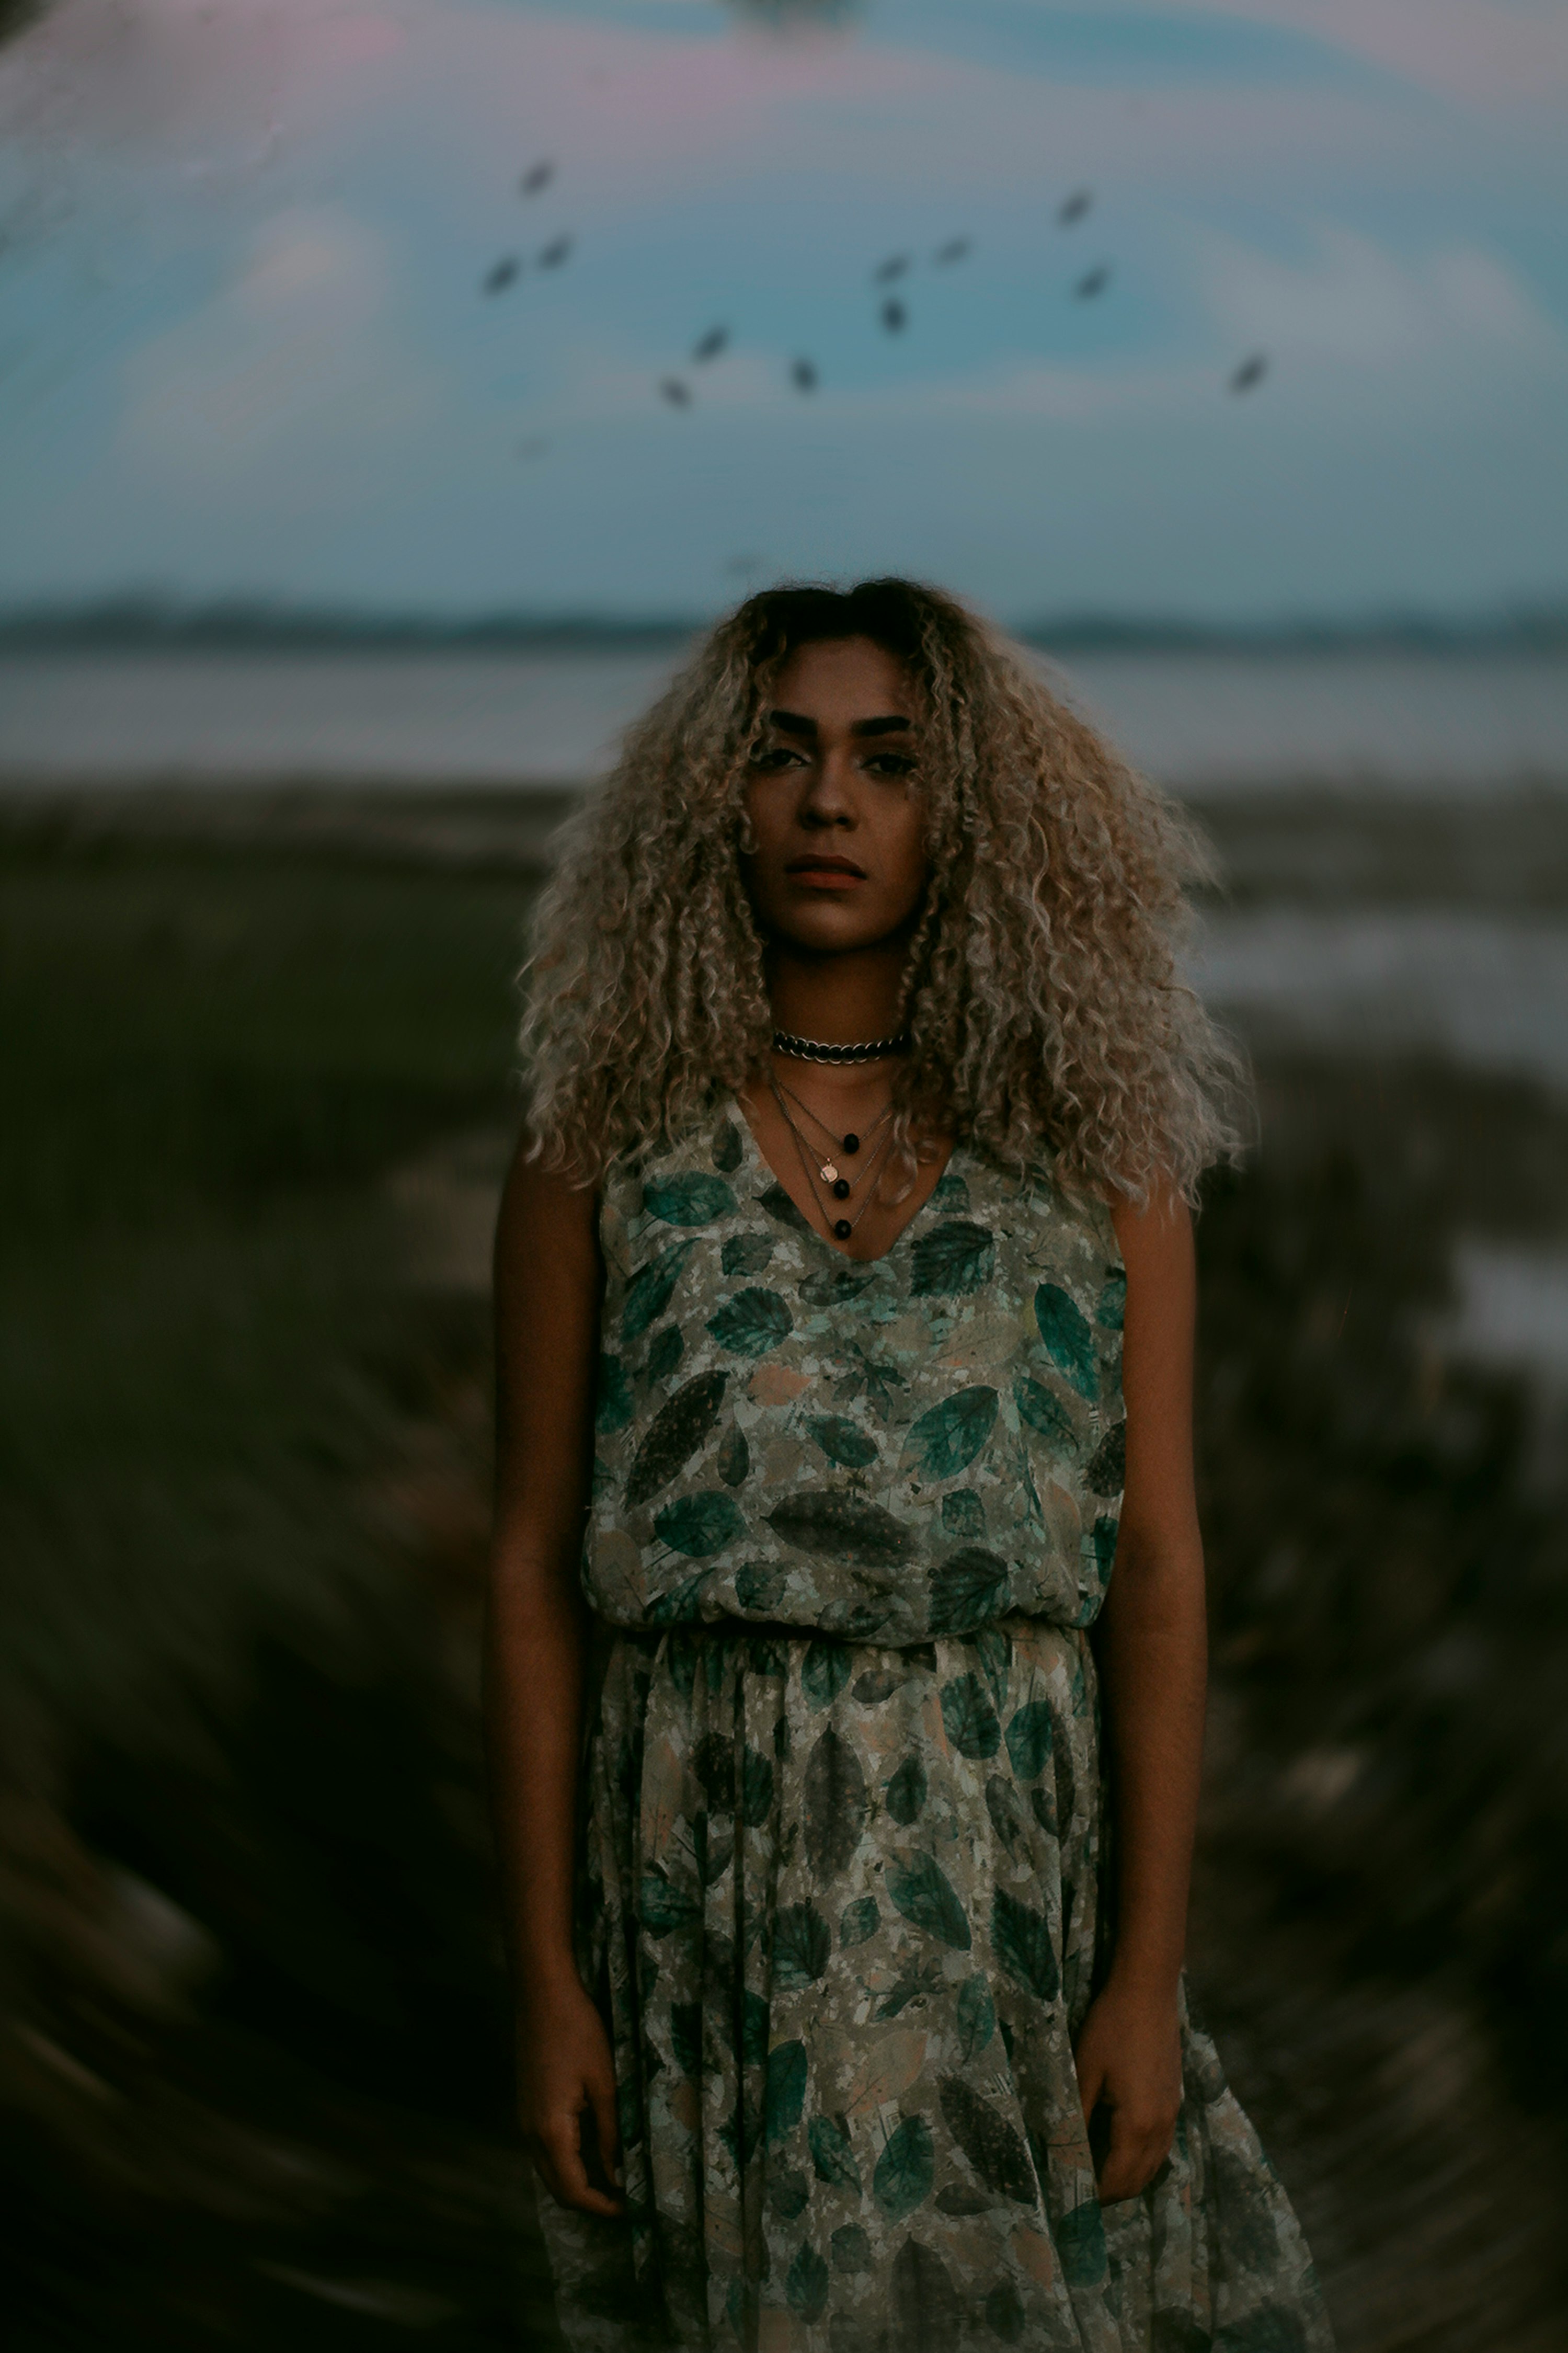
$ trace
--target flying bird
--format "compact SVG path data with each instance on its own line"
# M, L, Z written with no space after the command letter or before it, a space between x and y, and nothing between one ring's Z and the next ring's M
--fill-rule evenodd
M904 304L897 299L889 299L881 304L880 318L884 330L889 333L897 333L902 331L907 322L907 312Z
M965 259L972 250L973 240L967 237L959 237L949 241L938 249L932 257L933 263L937 266L947 266Z
M1077 283L1073 290L1076 298L1081 300L1091 300L1101 294L1109 284L1111 273L1109 265L1100 265L1089 271Z
M729 330L721 324L708 331L694 346L691 354L692 363L701 364L715 358L722 353L729 342Z
M486 274L482 282L482 291L489 296L499 294L514 282L520 274L521 265L518 256L506 256L496 261Z
M685 407L691 404L692 396L688 385L680 378L669 377L660 381L658 388L661 396L671 406Z
M1058 209L1058 219L1059 225L1065 227L1073 225L1086 216L1092 203L1092 193L1087 189L1079 189L1069 195Z
M573 240L568 235L557 237L542 248L537 257L538 266L547 269L553 269L565 261L572 250Z
M812 393L817 386L818 374L816 364L810 359L802 357L795 360L792 364L791 376L795 388L802 393Z
M910 258L905 254L892 256L883 261L873 272L873 282L877 284L889 284L903 275L909 269Z
M520 193L524 196L532 196L542 192L549 184L553 175L555 167L552 160L542 160L531 166L522 174L520 184Z
M1255 353L1244 360L1237 368L1229 379L1229 390L1234 394L1242 394L1250 390L1261 382L1268 370L1268 363L1266 353Z

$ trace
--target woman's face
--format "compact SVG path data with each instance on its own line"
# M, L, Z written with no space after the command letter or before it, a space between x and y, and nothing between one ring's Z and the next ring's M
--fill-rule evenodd
M746 800L755 848L742 858L742 871L760 924L769 936L808 952L829 955L873 946L909 933L923 904L929 870L924 843L925 809L919 777L919 701L908 670L894 656L863 637L808 644L792 653L776 680L765 737L748 782Z

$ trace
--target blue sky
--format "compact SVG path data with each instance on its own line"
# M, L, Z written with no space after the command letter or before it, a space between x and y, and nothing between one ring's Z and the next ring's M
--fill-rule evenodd
M1568 10L1560 0L1215 0L1207 7L1035 0L883 0L804 15L710 0L62 0L0 63L0 600L152 587L420 607L707 612L762 577L908 570L945 582L1011 619L1070 610L1249 618L1410 607L1460 611L1568 595ZM904 252L905 329L884 332L873 269ZM1263 383L1237 396L1226 381L1249 352L1268 355ZM721 323L731 339L720 359L690 365L696 338ZM483 274L511 253L521 272L491 299ZM555 177L525 199L519 174L548 156ZM1058 207L1079 186L1093 205L1066 227ZM536 256L560 234L573 251L552 271ZM1071 290L1095 267L1111 273L1095 300ZM800 356L819 372L809 396L789 380ZM960 235L973 250L945 267L931 257ZM658 396L670 375L691 388L681 409Z

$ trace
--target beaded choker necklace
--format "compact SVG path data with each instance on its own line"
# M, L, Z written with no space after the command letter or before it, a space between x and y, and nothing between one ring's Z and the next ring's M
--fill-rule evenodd
M910 1040L908 1032L879 1040L842 1044L810 1039L775 1029L773 1036L773 1051L793 1058L831 1064L857 1064L908 1051Z

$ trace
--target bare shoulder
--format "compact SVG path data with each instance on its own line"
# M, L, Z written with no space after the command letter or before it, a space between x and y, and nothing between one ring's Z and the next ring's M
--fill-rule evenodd
M1194 1258L1193 1221L1185 1202L1172 1188L1161 1188L1142 1207L1123 1198L1110 1207L1111 1220L1128 1277L1130 1301L1135 1288L1145 1293L1171 1285L1191 1287Z
M503 1191L496 1234L495 1282L497 1362L498 1530L552 1556L578 1540L585 1499L603 1275L598 1243L595 1191L564 1173L542 1167L520 1145Z
M520 1145L504 1187L496 1229L494 1267L496 1324L503 1372L526 1354L538 1360L566 1348L581 1354L596 1326L604 1277L598 1231L597 1188L565 1172L542 1166Z
M1117 1577L1131 1590L1131 1563L1140 1558L1201 1557L1193 1482L1192 1419L1195 1316L1195 1274L1192 1218L1180 1196L1167 1190L1141 1208L1128 1202L1111 1210L1127 1274L1121 1379L1126 1419L1126 1481L1121 1516L1123 1541L1119 1548Z
M1195 1318L1195 1273L1192 1219L1184 1200L1167 1190L1141 1208L1128 1202L1111 1213L1127 1274L1121 1380L1131 1431L1154 1423L1168 1424L1173 1432L1189 1418Z
M570 1171L550 1168L527 1155L526 1140L518 1145L504 1187L496 1232L497 1279L523 1271L546 1278L553 1267L564 1272L597 1259L597 1190Z

